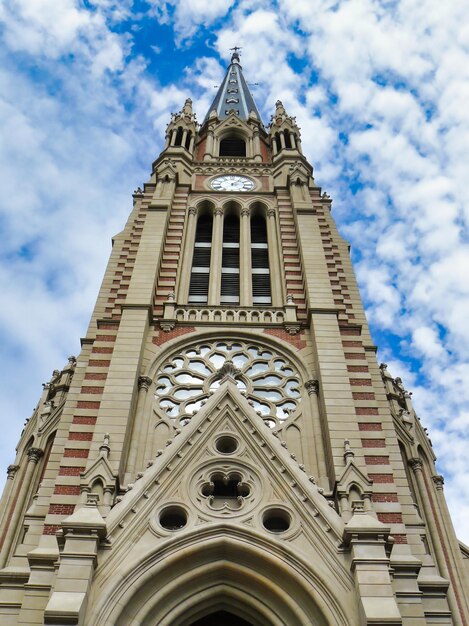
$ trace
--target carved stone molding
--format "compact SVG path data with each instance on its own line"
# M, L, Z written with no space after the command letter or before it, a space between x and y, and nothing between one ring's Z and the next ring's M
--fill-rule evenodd
M285 323L285 328L288 333L288 334L293 335L298 334L301 328L300 324L293 324Z
M224 212L222 207L216 207L213 211L213 215L216 216L223 216L223 214Z
M236 367L230 359L226 359L224 365L219 369L219 373L222 379L228 378L234 380L241 374L241 370Z
M29 461L33 461L32 462L37 464L43 455L44 454L43 450L42 450L38 448L30 448L27 452L27 454Z
M143 389L146 391L148 391L151 384L152 384L152 380L150 377L146 376L139 376L138 381L138 390Z
M418 471L422 471L423 467L423 463L421 459L415 457L410 459L409 458L408 463L409 465L415 473Z
M176 322L190 323L197 322L202 324L214 322L219 323L237 323L257 325L274 325L281 326L286 320L286 313L284 308L274 308L238 307L210 306L180 305L175 308L174 315ZM169 319L168 322L174 322L174 319ZM165 320L161 320L160 325Z
M161 329L165 332L169 332L175 327L176 323L175 321L171 320L162 320L161 319L160 324Z
M194 216L196 216L198 212L198 211L197 207L190 206L188 210L189 215Z
M437 490L443 490L444 482L444 477L441 475L435 475L431 477L435 485Z
M249 217L251 212L249 208L245 207L246 208L242 208L240 212L241 217Z
M19 465L13 464L12 464L7 467L7 480L13 480L15 475L19 468Z
M268 218L269 217L275 217L276 213L275 209L271 208L268 208L266 212Z
M305 382L305 387L309 395L316 394L320 393L319 392L319 381L316 379L312 379Z
M242 463L235 462L223 463L217 461L211 463L204 469L203 473L199 472L192 477L190 492L193 503L206 514L222 517L232 517L244 513L255 505L260 499L264 490L262 481L259 475L251 468ZM233 493L232 497L226 497L223 493L222 485L226 486L231 483Z

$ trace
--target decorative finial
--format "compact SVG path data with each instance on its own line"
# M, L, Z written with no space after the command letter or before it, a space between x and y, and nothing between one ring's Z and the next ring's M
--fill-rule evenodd
M218 373L221 377L221 381L228 379L235 380L240 374L242 370L237 369L231 360L232 359L226 359L222 367L218 371Z
M286 113L285 109L283 105L282 101L278 100L275 104L276 108L276 115L281 115Z
M351 449L350 442L348 439L344 440L344 459L347 466L353 459L355 455L354 454L353 450Z
M106 433L103 438L103 442L99 448L100 454L101 457L108 458L108 457L110 450L110 434Z

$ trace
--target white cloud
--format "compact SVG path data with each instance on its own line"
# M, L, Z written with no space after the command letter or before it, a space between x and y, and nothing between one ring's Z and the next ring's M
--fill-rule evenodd
M425 357L431 358L433 359L446 357L446 353L438 337L438 335L435 329L427 327L419 327L414 330L412 334L412 344L415 349Z
M174 25L178 38L179 43L183 42L191 38L200 26L209 27L213 22L227 14L235 0L197 0L197 3L192 0L148 0L148 2L153 8L160 21L167 23L174 19Z

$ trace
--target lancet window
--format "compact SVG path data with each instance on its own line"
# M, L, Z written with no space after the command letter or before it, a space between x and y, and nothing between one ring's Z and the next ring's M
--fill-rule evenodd
M198 218L195 238L191 276L189 290L189 302L206 304L208 299L212 239L213 223L212 215L202 215Z
M254 305L258 304L267 305L271 305L271 291L269 271L268 245L266 222L264 216L256 215L251 218L251 261L252 265L251 269L252 277L252 299Z
M224 218L222 253L221 288L220 303L234 305L239 304L240 284L240 229L239 218L234 215L229 215Z

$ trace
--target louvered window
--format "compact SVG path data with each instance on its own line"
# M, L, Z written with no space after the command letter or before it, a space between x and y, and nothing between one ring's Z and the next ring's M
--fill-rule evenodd
M266 223L265 219L260 216L253 216L251 219L251 247L252 269L252 286L253 304L271 305L271 292L269 266L268 249Z
M239 254L240 248L239 244L240 238L240 229L238 216L228 216L224 218L223 237L222 261L221 282L221 288L220 303L234 305L239 304L240 283L239 262Z
M212 216L203 215L198 218L197 224L194 248L192 267L189 291L189 303L197 303L206 304L208 300L208 291L211 253L212 239L212 226L213 228Z

